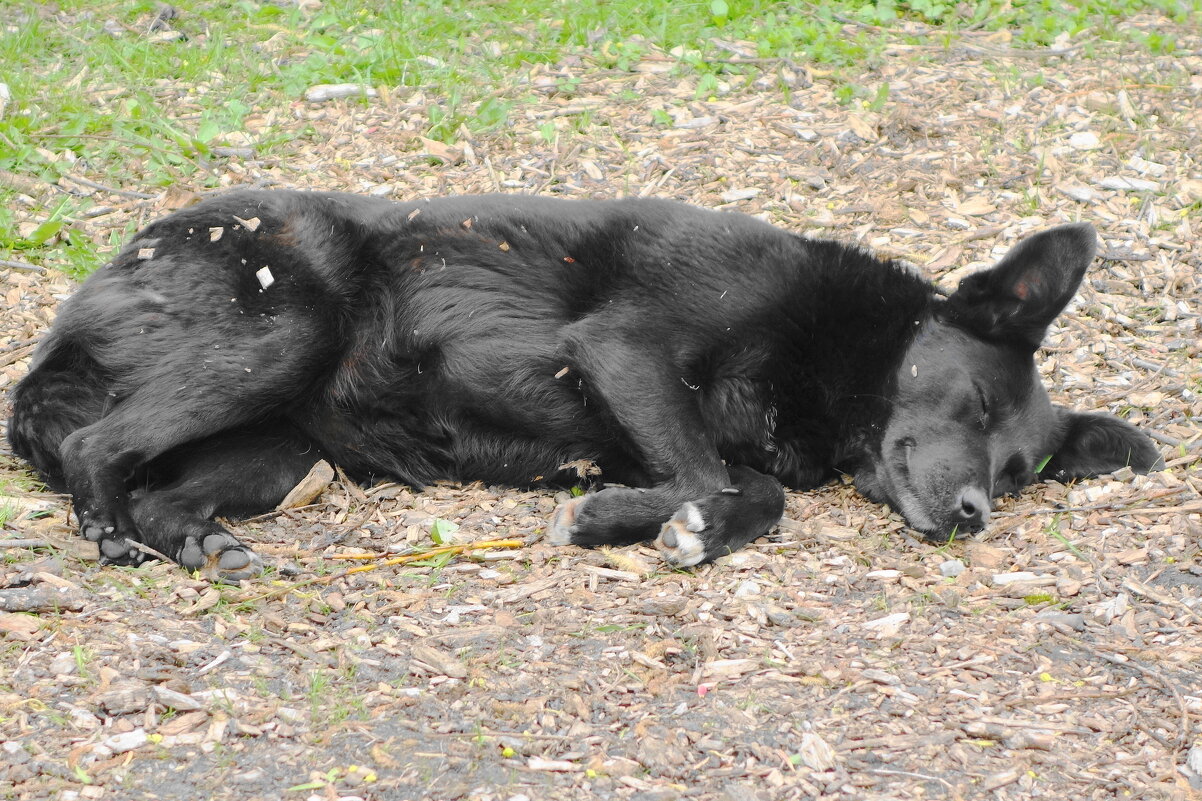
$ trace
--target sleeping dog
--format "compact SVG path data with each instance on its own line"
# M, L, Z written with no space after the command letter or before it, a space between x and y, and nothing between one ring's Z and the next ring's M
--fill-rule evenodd
M807 490L845 471L864 495L900 511L912 528L935 541L984 528L994 499L1044 476L1066 481L1128 467L1145 473L1161 463L1149 438L1113 415L1073 412L1050 403L1032 358L1048 327L1073 296L1095 252L1095 233L1087 223L1051 228L1019 242L995 267L968 276L949 297L908 269L843 244L801 237L746 216L653 199L572 201L509 194L403 202L328 193L238 191L183 209L147 227L64 304L25 377L12 392L11 444L53 486L70 492L80 529L110 563L133 563L145 557L128 541L142 542L190 568L230 582L256 574L263 563L212 517L253 515L269 510L323 457L362 482L388 478L418 487L440 479L520 486L577 484L575 465L589 464L600 489L566 502L547 526L551 542L587 546L653 540L669 562L687 567L724 555L772 529L784 511L784 486Z

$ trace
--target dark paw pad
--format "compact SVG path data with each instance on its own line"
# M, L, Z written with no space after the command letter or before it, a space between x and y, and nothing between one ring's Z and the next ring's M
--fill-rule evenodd
M100 555L100 563L106 565L129 566L138 565L150 558L148 554L138 548L129 540L123 537L117 538L106 536L98 540Z
M200 572L202 576L213 582L235 583L259 575L265 569L262 560L253 551L227 532L214 532L199 536L188 536L180 551L178 561L187 570Z

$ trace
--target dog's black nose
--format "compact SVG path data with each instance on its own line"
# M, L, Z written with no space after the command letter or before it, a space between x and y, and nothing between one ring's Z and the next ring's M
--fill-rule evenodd
M958 524L968 529L976 530L984 527L988 520L990 511L990 504L988 496L982 489L975 487L967 487L962 490L958 499L958 506L953 511L953 520Z

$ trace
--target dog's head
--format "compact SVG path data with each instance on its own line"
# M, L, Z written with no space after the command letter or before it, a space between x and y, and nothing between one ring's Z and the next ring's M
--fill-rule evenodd
M1063 480L1095 476L1127 466L1140 473L1155 469L1162 461L1150 439L1129 424L1110 415L1078 413L1052 404L1039 378L1033 356L1051 323L1073 297L1094 254L1096 237L1091 225L1082 224L1057 227L1023 240L994 267L968 276L951 296L937 304L927 318L916 321L918 332L899 363L889 395L890 410L872 455L855 474L858 489L872 500L888 503L928 539L940 540L982 529L988 521L992 499L1021 489L1038 475Z

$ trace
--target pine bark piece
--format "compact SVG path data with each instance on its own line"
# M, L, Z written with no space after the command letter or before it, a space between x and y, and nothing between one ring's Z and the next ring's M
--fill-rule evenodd
M310 504L327 489L334 479L334 469L326 460L321 460L314 465L306 476L290 491L277 507L277 510L282 510L301 507Z
M4 590L0 590L0 611L15 612L39 612L80 611L84 605L83 599L73 594L66 588L43 586L37 586Z

